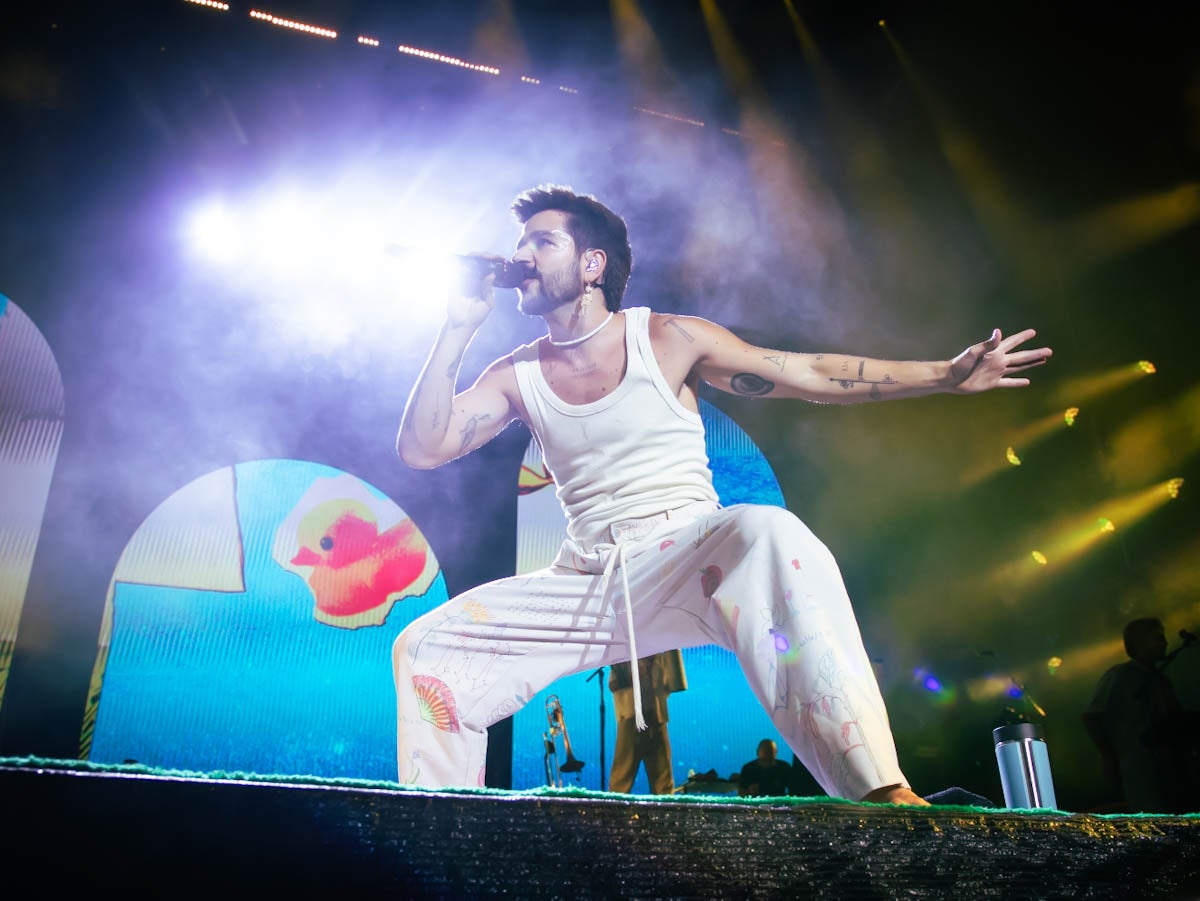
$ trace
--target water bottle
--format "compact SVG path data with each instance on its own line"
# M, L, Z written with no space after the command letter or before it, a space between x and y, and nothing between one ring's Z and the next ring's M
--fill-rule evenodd
M1041 727L1033 723L1021 722L998 727L992 730L1006 808L1053 809L1057 808L1047 748L1042 735Z

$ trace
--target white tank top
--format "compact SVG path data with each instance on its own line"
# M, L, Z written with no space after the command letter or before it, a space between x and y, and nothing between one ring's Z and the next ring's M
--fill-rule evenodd
M671 390L656 362L649 338L649 308L635 307L625 310L627 368L617 389L596 401L580 405L567 403L553 393L540 367L537 341L512 352L517 383L547 469L556 482L556 494L567 518L567 536L587 552L596 544L609 542L608 528L611 523L655 515L700 501L718 502L709 466L701 417L683 406Z

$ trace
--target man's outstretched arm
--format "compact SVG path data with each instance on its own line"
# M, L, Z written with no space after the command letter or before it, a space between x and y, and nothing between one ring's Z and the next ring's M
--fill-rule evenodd
M1053 351L1047 347L1025 350L1019 348L1037 334L1032 328L1004 338L997 328L987 340L972 345L952 359L937 361L888 361L858 355L797 353L752 346L721 326L702 319L676 316L672 321L673 331L686 333L696 360L694 369L702 379L718 389L745 396L798 398L821 403L860 403L944 393L973 394L999 387L1027 386L1030 379L1016 374L1045 363Z

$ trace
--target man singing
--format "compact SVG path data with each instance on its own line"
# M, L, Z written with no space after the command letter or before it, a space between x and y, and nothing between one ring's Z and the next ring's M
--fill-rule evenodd
M568 522L566 539L549 568L473 587L407 626L394 644L399 782L434 788L483 784L488 726L514 713L541 689L563 676L678 648L716 644L735 653L753 691L790 747L830 797L923 806L899 766L888 718L839 569L831 553L795 515L782 507L748 504L721 507L713 487L698 404L700 382L737 395L831 403L881 401L939 393L969 394L1030 383L1016 374L1047 361L1050 348L1019 349L1036 334L1031 328L1003 338L999 330L947 361L885 361L854 355L797 353L752 346L712 321L620 306L633 261L625 221L595 199L558 186L541 186L517 196L511 211L523 228L513 260L529 268L519 288L521 312L544 319L548 334L491 363L471 387L456 393L457 374L466 347L493 308L493 275L483 279L475 292L448 300L446 318L405 408L396 443L401 460L414 468L434 468L481 447L517 418L536 436ZM637 670L633 668L636 725L644 729Z

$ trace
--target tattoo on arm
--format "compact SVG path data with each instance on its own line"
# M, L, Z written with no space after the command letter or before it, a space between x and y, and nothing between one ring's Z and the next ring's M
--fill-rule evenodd
M764 360L772 364L782 373L785 368L788 355L786 354L774 354L765 356Z
M759 376L751 373L738 373L730 378L730 388L736 393L748 396L762 396L770 393L775 387L774 383Z
M487 421L490 417L485 414L478 414L470 417L462 427L459 453L465 452L472 442L475 436L477 427L480 423Z
M865 361L859 361L857 377L845 378L832 377L828 380L838 382L842 388L848 390L857 384L870 384L869 396L877 401L882 395L879 385L893 385L898 383L889 374L885 374L884 379L868 379L864 377ZM841 366L844 372L848 366L844 362Z
M690 343L694 343L695 339L676 319L673 318L668 320L665 324L671 327L679 333Z
M434 394L433 403L433 411L431 419L431 426L435 431L440 429L443 421L443 417L440 409L441 405L441 398L440 391Z
M460 351L458 354L448 367L445 374L447 378L451 379L455 378L462 361L465 352L465 348L464 351Z

